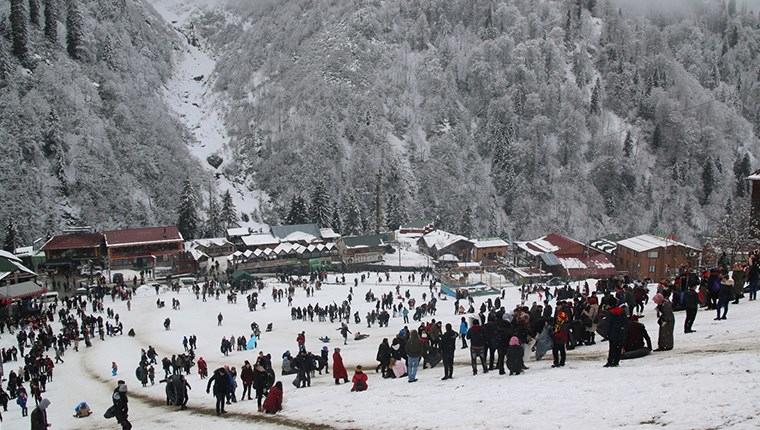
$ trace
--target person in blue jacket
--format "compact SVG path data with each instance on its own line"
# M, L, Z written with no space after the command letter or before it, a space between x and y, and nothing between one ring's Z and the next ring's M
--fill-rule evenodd
M466 336L468 331L468 324L465 317L461 317L461 320L459 329L459 333L462 340L462 345L461 349L467 349L468 347L466 340Z

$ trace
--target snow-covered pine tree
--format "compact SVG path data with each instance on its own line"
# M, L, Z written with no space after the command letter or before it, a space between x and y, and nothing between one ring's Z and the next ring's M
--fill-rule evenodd
M83 28L83 18L79 7L78 0L68 0L67 5L66 30L66 35L67 51L70 57L76 60L81 60L84 39Z
M748 182L746 178L751 174L751 167L749 155L745 153L743 157L737 157L733 167L736 183L736 188L735 192L737 197L742 199L748 192Z
M24 0L11 0L11 10L10 14L12 45L12 52L17 58L23 62L27 59L28 50L27 43L28 45L27 22L26 11L24 5Z
M291 225L299 224L303 224L308 222L309 217L306 205L304 198L300 195L297 195L292 197L290 208L285 220L286 224Z
M356 235L362 233L362 214L357 200L353 193L350 193L344 200L343 209L344 217L342 234L347 235Z
M330 225L335 232L340 233L342 232L343 225L340 210L337 203L332 205L332 214L330 222Z
M473 213L471 207L468 205L464 211L462 217L459 229L459 234L469 238L473 236Z
M633 140L630 131L627 131L623 146L623 153L626 158L630 158L632 154L633 148Z
M492 161L492 177L494 184L500 195L504 197L504 209L507 214L511 214L517 175L517 161L514 147L506 130L502 130L493 136L494 141L493 145L494 151L494 155Z
M715 175L713 167L713 161L711 157L707 157L704 164L701 177L702 179L702 197L701 201L702 205L706 205L715 187Z
M652 134L652 139L651 144L653 149L659 149L662 145L662 132L661 128L659 124L656 124L656 125Z
M379 234L382 228L385 224L383 218L384 218L382 200L382 177L380 171L376 176L376 182L374 204L373 212L374 214L374 230L375 234ZM368 229L365 229L366 232Z
M331 207L330 200L327 190L323 181L319 180L315 185L312 191L309 207L309 215L310 221L322 227L326 227L330 225L330 211Z
M597 78L595 85L592 90L590 102L590 113L593 115L597 115L601 113L601 99L600 101L601 93L601 84L599 79Z
M239 219L237 214L237 210L233 201L229 189L224 194L222 200L221 218L221 222L223 229L225 229L233 227L237 227L239 224Z
M207 209L206 228L206 234L210 237L217 237L224 229L220 211L219 204L213 193L209 193L209 200Z
M391 192L387 194L386 203L386 207L387 219L386 223L389 230L394 231L398 229L403 223L407 222L407 215L404 204L396 193Z
M177 227L185 240L195 239L197 236L200 222L197 210L197 199L194 186L188 177L184 182L178 209L178 216Z
M58 18L58 7L57 0L45 0L44 19L44 32L45 36L51 43L58 43L58 34L57 30Z
M28 0L29 16L29 22L33 25L39 28L40 22L40 0Z
M9 219L5 227L5 232L3 244L3 250L13 253L18 246L18 233L16 225L11 218Z
M39 0L29 0L29 19L32 24L39 27L39 23L40 5Z

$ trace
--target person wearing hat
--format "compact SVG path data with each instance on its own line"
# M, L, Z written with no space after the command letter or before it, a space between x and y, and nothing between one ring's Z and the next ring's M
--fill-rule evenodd
M658 348L654 351L667 351L673 349L673 330L675 321L671 302L661 293L657 293L653 299L654 302L657 306L659 330L658 339Z
M624 302L608 309L607 313L608 325L608 355L607 362L603 367L617 367L621 358L622 347L626 339L626 333L629 321L627 317L626 307L627 303Z
M328 357L329 349L327 346L323 346L320 352L321 361L322 363L320 364L324 367L326 375L327 374L329 374L329 364Z
M684 324L684 333L688 334L694 332L692 328L694 322L697 314L700 302L699 299L699 295L696 290L696 285L691 282L688 286L688 290L684 293L684 297L683 301L685 306L685 312L686 314Z
M368 387L367 383L368 379L367 375L363 372L361 364L356 367L355 373L352 379L352 386L351 391L354 392L366 391Z
M112 395L112 398L114 410L114 416L122 427L122 430L130 430L132 426L128 419L128 405L127 386L125 381L119 379Z
M50 401L46 398L43 398L35 408L31 414L31 430L47 430L49 425L48 423L46 409L50 405Z

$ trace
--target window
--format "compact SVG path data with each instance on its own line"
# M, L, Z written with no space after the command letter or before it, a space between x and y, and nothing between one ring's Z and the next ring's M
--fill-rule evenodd
M648 258L653 259L659 258L658 257L658 251L649 251L648 254Z
M654 265L650 265L649 268L649 273L655 273L656 271L656 266Z

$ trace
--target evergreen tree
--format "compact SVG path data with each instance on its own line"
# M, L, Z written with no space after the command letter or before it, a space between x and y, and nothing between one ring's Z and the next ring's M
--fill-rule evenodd
M68 0L68 4L66 22L66 27L67 33L66 35L67 51L70 57L76 60L81 60L82 58L83 41L84 37L83 30L83 18L78 3L79 0Z
M713 168L713 163L712 158L708 157L703 167L702 176L703 193L702 198L702 205L706 205L715 187L715 174Z
M12 52L17 58L23 62L26 60L28 52L27 47L28 40L26 14L23 0L11 0L11 10L10 15L12 42Z
M633 142L632 137L630 131L627 131L625 139L623 146L623 153L626 158L630 158L632 154L633 148Z
M468 205L463 213L459 230L461 230L457 233L469 238L473 236L473 215L471 207Z
M39 0L29 0L28 5L29 3L29 19L32 24L39 27L39 23L40 5Z
M661 128L659 124L657 124L653 132L652 137L652 147L655 149L659 149L662 145L662 132Z
M18 232L16 224L10 219L9 219L5 229L5 233L3 245L3 249L8 252L13 253L18 246Z
M335 232L340 233L342 232L342 221L341 217L340 210L337 204L334 204L332 210L332 215L330 225Z
M218 237L224 230L219 204L213 193L209 193L209 201L207 211L207 219L206 232L209 237Z
M320 180L315 185L312 191L310 204L309 207L309 217L310 221L322 227L326 227L330 225L331 208L329 196L325 186L324 182Z
M601 114L601 105L600 101L601 91L601 87L600 80L597 78L594 88L592 90L590 104L590 110L591 114L596 115Z
M356 235L361 233L363 228L362 223L362 214L358 202L353 194L351 194L345 199L343 213L345 214L345 218L343 224L342 234L347 235Z
M45 0L44 21L44 32L45 36L51 43L58 43L58 31L57 33L58 17L57 0Z
M224 193L222 200L222 207L220 216L222 228L225 230L229 228L236 227L239 225L239 219L237 214L237 210L235 206L229 190Z
M298 195L292 198L290 207L289 212L285 219L286 224L291 225L300 224L304 224L308 222L309 217L305 201L302 196Z
M197 199L194 186L188 177L184 182L178 209L178 216L177 227L185 240L191 240L197 237L200 222L197 211Z
M750 155L746 154L742 157L738 157L735 162L733 168L736 181L736 197L743 198L748 192L748 182L746 178L751 174L751 168L749 156Z
M376 184L374 204L374 230L375 234L379 234L384 224L383 216L382 195L382 177L379 171L376 177ZM370 230L367 227L365 230L366 231Z
M401 225L408 221L407 214L404 206L399 196L395 193L388 193L386 200L387 226L390 231L394 231L400 228Z

